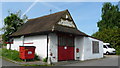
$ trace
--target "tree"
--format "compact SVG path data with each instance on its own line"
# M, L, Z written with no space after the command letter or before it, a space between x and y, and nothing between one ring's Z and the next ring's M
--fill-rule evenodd
M27 20L27 16L25 14L21 19L21 11L17 11L16 13L13 13L9 11L9 16L7 16L4 20L4 27L2 29L4 30L4 34L2 35L3 41L4 42L8 42L10 40L10 36L12 33L17 31Z
M120 2L119 0L118 4L119 12L120 10Z
M118 54L120 54L120 12L118 6L119 5L113 5L110 3L104 3L102 9L102 16L101 14L102 19L101 20L97 22L97 24L99 28L98 32L94 33L92 36L102 40L103 42L107 42L111 44L115 49L116 47L117 53Z
M102 20L101 19L98 23L99 30L107 29L110 28L114 28L115 27L120 28L120 21L119 23L120 18L120 14L119 10L118 5L113 5L110 3L104 3L103 5L102 12L102 16L101 14Z
M105 29L102 31L96 32L96 33L91 36L93 36L102 40L102 41L111 43L111 44L113 47L120 46L120 28L114 28L112 29L108 28L110 29Z

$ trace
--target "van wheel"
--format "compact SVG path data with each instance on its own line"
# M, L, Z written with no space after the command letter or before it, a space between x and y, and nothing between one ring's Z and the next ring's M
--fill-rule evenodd
M109 55L109 52L106 52L107 55Z

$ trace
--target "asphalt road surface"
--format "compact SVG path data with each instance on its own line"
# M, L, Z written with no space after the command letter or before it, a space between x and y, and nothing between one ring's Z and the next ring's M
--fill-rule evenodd
M110 56L106 56L106 58L101 59L89 60L81 62L81 60L79 63L75 63L63 65L58 65L61 66L118 66L118 56L114 55L108 55ZM0 59L0 67L3 66L20 66L20 65L13 63L9 61L5 60L1 58Z
M1 58L0 59L0 67L3 66L20 66L20 65L13 63L7 60L5 60Z
M76 63L64 65L62 66L118 66L118 56L114 55L110 55L106 56L106 58L93 60L89 60L78 63Z

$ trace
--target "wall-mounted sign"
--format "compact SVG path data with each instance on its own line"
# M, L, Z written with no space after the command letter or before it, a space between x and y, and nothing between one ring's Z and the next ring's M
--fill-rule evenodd
M60 25L71 27L75 28L75 26L72 21L65 20L61 19L58 23Z
M32 54L32 51L28 51L28 54Z

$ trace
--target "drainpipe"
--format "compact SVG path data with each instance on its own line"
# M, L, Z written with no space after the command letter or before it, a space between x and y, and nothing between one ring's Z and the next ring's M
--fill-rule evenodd
M48 45L49 41L48 34L47 35L47 60L48 58Z
M49 50L48 45L49 41L48 34L47 35L47 63L51 65L52 64L51 59L51 57L48 57L49 52L48 54L48 48Z
M24 36L21 36L22 42L22 46L24 46Z

